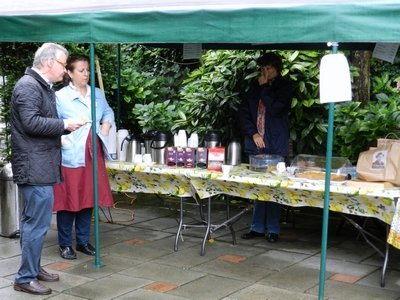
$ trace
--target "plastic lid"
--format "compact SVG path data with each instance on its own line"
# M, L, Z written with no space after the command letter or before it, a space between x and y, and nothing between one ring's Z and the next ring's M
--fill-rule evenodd
M154 136L153 139L155 141L169 141L171 139L172 135L172 133L168 131L157 131Z
M153 138L155 135L157 131L155 130L148 130L148 131L142 134L143 139L144 139L148 140Z
M11 163L7 163L2 169L0 173L0 179L7 180L11 180L13 179L13 175Z
M219 142L221 138L221 132L219 131L207 131L205 136L205 140L208 141L217 141Z

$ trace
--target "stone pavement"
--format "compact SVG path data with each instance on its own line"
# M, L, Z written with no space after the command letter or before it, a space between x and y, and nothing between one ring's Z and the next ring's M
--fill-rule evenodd
M12 285L20 259L19 239L0 238L0 299L52 299L56 300L99 299L152 299L181 300L185 299L266 300L317 299L319 282L321 223L322 210L307 208L295 209L283 214L281 235L278 243L270 244L265 239L241 240L240 235L248 230L251 219L251 211L247 212L234 225L237 237L237 245L231 245L232 237L228 229L223 228L213 233L206 245L206 254L200 257L201 237L205 228L187 228L183 233L183 241L179 242L179 250L174 252L174 241L177 228L178 200L170 198L160 198L150 195L119 195L115 195L115 208L100 210L100 262L79 252L77 260L63 260L58 253L56 225L49 231L43 251L42 263L48 271L60 274L61 281L45 284L53 289L53 294L46 296L34 296L14 291ZM391 249L385 289L380 287L380 276L383 259L359 236L357 231L339 215L331 215L326 270L325 299L400 299L400 251ZM223 219L225 215L223 199L216 199L213 206L213 223ZM186 221L195 221L198 216L198 207L194 205L185 205ZM374 234L382 235L383 225L369 218L366 225ZM233 213L245 207L248 203L235 201L231 208Z

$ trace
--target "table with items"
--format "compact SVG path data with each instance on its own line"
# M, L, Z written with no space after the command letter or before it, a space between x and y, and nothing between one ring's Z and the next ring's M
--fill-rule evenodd
M267 172L263 173L251 171L246 164L233 167L228 176L220 172L197 168L179 168L160 165L138 165L122 162L107 162L107 168L112 190L122 192L138 192L173 195L181 199L181 209L180 222L175 242L175 250L176 248L183 224L183 212L182 205L186 197L197 197L201 199L208 199L208 213L205 222L206 231L204 237L200 254L204 255L205 243L210 232L213 228L211 222L211 199L217 195L229 195L253 200L272 201L282 204L295 207L305 206L323 208L324 189L325 185L323 180L310 180L293 176L287 173ZM400 247L400 208L396 208L397 200L400 195L400 188L395 187L389 188L364 185L359 187L348 185L348 181L331 182L330 191L330 210L344 214L366 217L371 217L379 219L389 226L393 224L386 245L386 253L380 252L384 256L383 279L387 264L389 243L398 248ZM236 215L223 224L230 226Z

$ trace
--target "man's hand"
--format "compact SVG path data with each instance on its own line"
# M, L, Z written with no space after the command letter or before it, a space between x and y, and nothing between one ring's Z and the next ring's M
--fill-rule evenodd
M265 144L263 139L261 135L258 133L257 133L253 135L253 140L255 144L257 147L258 148L265 148Z
M73 119L64 119L64 129L68 131L72 132L78 129L85 124L85 121L81 120Z

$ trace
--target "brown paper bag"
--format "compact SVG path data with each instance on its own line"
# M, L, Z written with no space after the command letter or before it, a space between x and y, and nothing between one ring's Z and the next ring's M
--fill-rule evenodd
M400 142L394 142L392 143L387 143L383 146L368 150L360 153L357 163L357 169L358 177L363 180L368 181L381 181L390 182L396 185L400 185Z
M394 133L389 133L384 137L386 138L378 138L377 141L377 147L385 147L390 144L395 143L400 143L400 140L398 136ZM393 137L394 138L389 138L389 137Z
M380 138L378 139L377 140L377 147L385 147L387 145L394 143L400 143L400 140L398 139L390 139L384 138Z

